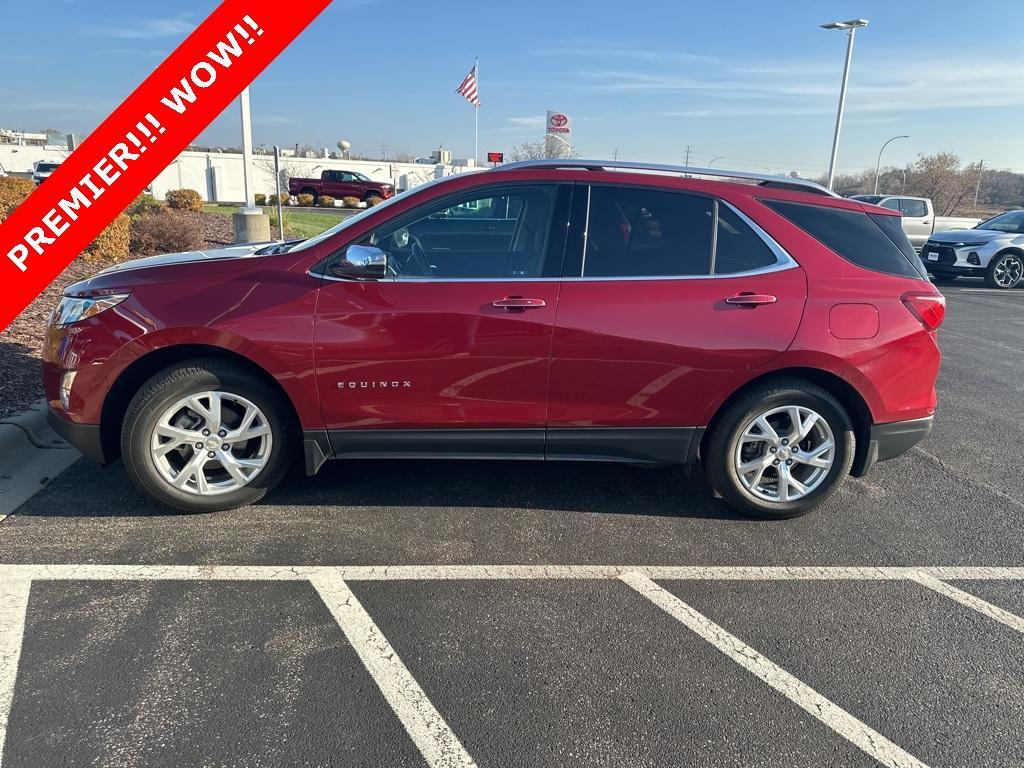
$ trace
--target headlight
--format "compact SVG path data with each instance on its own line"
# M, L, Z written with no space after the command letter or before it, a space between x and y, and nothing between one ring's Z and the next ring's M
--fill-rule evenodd
M63 296L51 316L50 325L61 326L69 325L94 316L124 301L130 295L126 293L102 296L80 298Z
M978 247L983 246L988 243L984 241L979 242L960 242L955 244L954 248L958 249L968 247Z

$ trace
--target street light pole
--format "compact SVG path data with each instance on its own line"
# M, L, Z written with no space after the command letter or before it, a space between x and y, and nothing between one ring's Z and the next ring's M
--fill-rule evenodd
M887 140L880 149L876 166L876 175L874 187L874 195L878 194L880 170L880 162L882 154L886 146L891 142L897 139L909 138L908 134L907 135L895 136Z
M822 28L831 30L836 29L846 30L848 35L848 41L834 135L829 167L827 185L830 190L833 186L840 134L845 105L846 94L855 37L856 29L868 26L868 21L863 19L856 19L832 23L821 25Z

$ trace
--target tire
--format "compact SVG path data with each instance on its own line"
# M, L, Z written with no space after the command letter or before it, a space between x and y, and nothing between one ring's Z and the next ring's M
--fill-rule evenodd
M988 287L998 289L1010 289L1019 285L1024 277L1024 255L1014 251L997 254L991 261L985 271L985 282Z
M315 189L311 188L306 188L301 190L300 194L307 194L312 195L313 199L313 206L317 206L319 199L319 194Z
M727 407L713 423L703 458L705 473L713 487L733 509L748 516L776 519L796 517L805 514L831 496L849 473L854 456L855 439L853 426L849 416L840 403L823 388L801 379L779 378L757 385ZM793 449L788 440L793 420L788 410L796 408L803 425L810 424L810 432L798 445L799 450L788 456ZM738 467L757 463L765 467L758 476L756 468L746 475L747 481L756 480L753 491L742 479ZM782 476L790 473L808 491L804 494L786 482L786 498L782 498ZM768 412L767 420L777 438L774 442L763 429L751 422ZM815 459L812 453L830 439L833 448ZM810 465L811 460L822 464L830 460L828 468ZM773 477L775 484L775 499L770 496ZM775 461L786 466L781 470L776 467ZM811 420L812 412L819 420ZM749 439L743 440L745 430Z
M226 510L256 502L279 483L288 471L295 453L297 427L292 421L290 407L277 390L241 365L228 361L211 358L185 361L157 373L138 390L127 409L121 435L122 458L130 478L145 493L160 504L182 512L202 513ZM221 428L220 435L211 432L215 410L223 415L216 425ZM229 441L234 433L237 442L232 446ZM253 415L248 427L243 420Z
M365 194L364 198L364 202L369 203L372 199L377 198L381 198L383 197L379 192L375 191L370 191Z

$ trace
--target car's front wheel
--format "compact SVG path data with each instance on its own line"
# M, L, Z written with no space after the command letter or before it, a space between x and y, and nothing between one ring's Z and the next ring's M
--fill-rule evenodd
M129 405L122 428L122 456L129 476L144 492L162 504L184 512L214 512L256 502L281 480L288 470L295 441L288 407L274 388L244 368L228 361L208 359L188 361L159 372L141 387Z
M827 391L809 382L795 379L779 379L755 387L729 406L716 421L709 436L703 458L706 473L713 486L733 508L745 514L761 517L784 518L805 514L830 496L850 470L854 453L854 429L843 406Z
M991 288L1008 289L1016 287L1024 278L1024 257L1014 251L995 256L989 264L986 270L985 277L986 284Z

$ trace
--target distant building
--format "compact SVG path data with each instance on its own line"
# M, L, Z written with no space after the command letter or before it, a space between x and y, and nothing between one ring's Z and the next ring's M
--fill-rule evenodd
M440 148L431 152L431 159L437 164L452 165L452 152L449 150Z
M29 146L44 147L50 143L48 136L44 133L34 133L9 129L0 128L0 145Z

